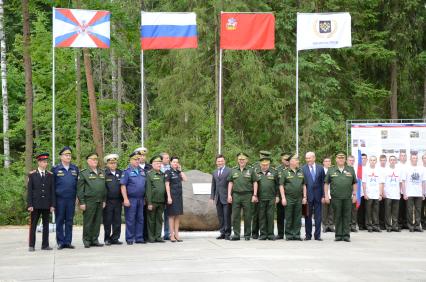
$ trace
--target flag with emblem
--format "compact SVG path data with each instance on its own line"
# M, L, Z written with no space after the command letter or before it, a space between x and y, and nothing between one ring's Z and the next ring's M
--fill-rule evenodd
M358 149L357 168L357 186L356 203L356 207L359 208L361 203L361 198L362 180L362 156L361 151L362 150Z
M158 49L173 49L194 48L198 47L197 31L196 18L196 14L192 12L141 12L141 27L140 31L141 41L141 47L143 50Z
M100 48L110 48L110 11L92 10L71 9L53 8L53 47L77 47Z
M247 50L259 50L274 49L275 33L275 16L271 13L233 13L223 12L221 15L220 42L220 49Z
M324 48L334 48L351 47L351 17L349 13L345 12L343 13L297 13L297 50L317 49Z

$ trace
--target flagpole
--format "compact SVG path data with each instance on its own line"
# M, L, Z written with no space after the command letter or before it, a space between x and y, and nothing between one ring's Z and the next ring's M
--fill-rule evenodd
M218 99L218 154L221 154L222 140L222 59L223 51L220 47L219 56L219 80Z
M140 111L141 119L141 145L143 148L144 144L144 104L145 96L144 98L145 93L144 88L144 52L142 48L140 57L140 61L141 71L140 69L141 75L141 107Z
M298 81L299 69L298 71L299 66L298 66L299 64L298 59L299 61L298 54L298 50L297 50L296 51L296 153L298 156L299 150L299 104L298 85ZM296 46L296 50L297 48Z
M52 168L55 164L55 138L55 49L54 40L52 43L52 157ZM53 9L53 15L54 13L54 7Z

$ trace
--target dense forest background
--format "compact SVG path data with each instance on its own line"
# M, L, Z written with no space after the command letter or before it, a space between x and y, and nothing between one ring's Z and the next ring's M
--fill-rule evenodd
M52 7L111 10L111 48L84 50L91 63L101 138L100 143L104 153L115 152L121 154L121 167L125 167L128 154L140 144L140 42L139 37L140 11L192 11L197 13L199 49L145 51L146 103L146 144L151 154L166 151L180 156L185 169L197 169L208 172L214 168L214 156L217 151L217 94L219 26L219 11L258 12L274 12L276 19L276 40L275 51L224 51L223 94L224 146L222 150L232 164L237 151L245 151L255 160L259 150L266 149L273 151L275 163L282 151L295 151L295 100L296 12L350 12L352 19L352 48L309 50L299 52L300 138L300 152L315 151L320 158L346 149L346 119L409 119L426 118L426 19L425 1L415 0L329 0L299 1L265 0L110 0L73 1L31 0L6 0L4 4L3 32L6 49L9 130L0 135L2 142L6 136L10 149L10 158L1 154L2 162L10 159L10 167L0 169L0 224L15 224L25 222L25 173L35 164L31 156L42 151L51 152L52 78ZM95 149L92 132L91 113L82 49L56 48L55 52L56 60L56 149L68 144L74 148L73 161L84 168L84 156ZM30 29L26 38L25 21ZM4 152L4 141L0 147Z

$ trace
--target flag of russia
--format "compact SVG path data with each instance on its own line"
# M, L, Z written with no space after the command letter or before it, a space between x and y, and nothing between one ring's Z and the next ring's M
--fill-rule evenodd
M158 49L172 49L193 48L197 48L198 44L197 38L196 13L158 12L141 12L141 47L143 50Z

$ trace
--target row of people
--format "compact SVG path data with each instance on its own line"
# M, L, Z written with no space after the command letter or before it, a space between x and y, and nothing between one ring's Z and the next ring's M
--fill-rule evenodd
M59 152L61 162L52 168L51 172L47 170L49 154L45 152L36 156L38 167L29 174L27 186L27 207L30 214L30 227L29 250L35 251L35 233L38 220L42 216L43 230L42 250L51 250L48 239L49 218L50 212L55 212L56 220L56 239L59 250L66 248L75 248L72 244L72 230L76 201L83 212L83 243L86 248L93 246L104 246L99 241L100 226L103 221L105 234L104 243L108 245L115 244L120 244L122 206L124 206L126 226L126 240L127 244L151 242L165 242L161 237L163 220L164 215L166 222L165 227L170 226L170 242L182 242L179 238L179 216L183 214L182 193L182 181L186 181L186 176L181 170L178 157L169 157L167 153L152 157L149 165L145 161L147 149L143 147L136 149L129 157L129 165L127 169L122 171L117 168L118 155L110 154L105 157L106 169L98 168L98 155L94 153L87 155L87 168L80 171L78 167L71 163L71 156L72 152L70 147L65 147ZM169 230L165 229L166 237Z
M314 239L321 240L321 222L325 232L335 232L336 240L350 241L349 232L357 232L357 210L364 212L364 206L368 207L363 215L367 230L380 232L378 225L378 203L384 202L386 228L388 232L400 230L398 223L399 197L400 192L408 207L405 212L409 222L409 230L421 232L420 221L425 218L424 198L426 194L426 172L426 155L423 156L423 166L417 164L417 154L411 154L411 165L402 169L401 163L396 167L397 160L395 156L390 157L390 163L386 170L370 171L375 167L376 157L370 156L370 170L364 162L363 176L357 177L353 168L356 160L350 155L345 165L343 153L336 155L336 166L331 167L331 158L325 158L322 166L315 162L315 153L309 152L305 156L306 164L300 168L297 156L282 153L281 158L282 163L276 168L271 167L270 152L260 151L260 162L248 166L248 156L242 153L237 156L238 165L232 169L227 167L224 155L216 156L217 169L212 174L211 201L215 201L220 227L220 234L217 239L240 240L240 219L241 209L244 210L244 239L283 239L285 234L286 240L302 240L300 236L300 220L302 213L305 218L305 240L312 240L312 216L315 221ZM357 179L362 177L361 206L357 205L358 194ZM275 209L276 212L278 236L274 236L273 223ZM340 176L345 173L346 178ZM234 234L230 236L233 228ZM423 210L421 205L423 200Z

